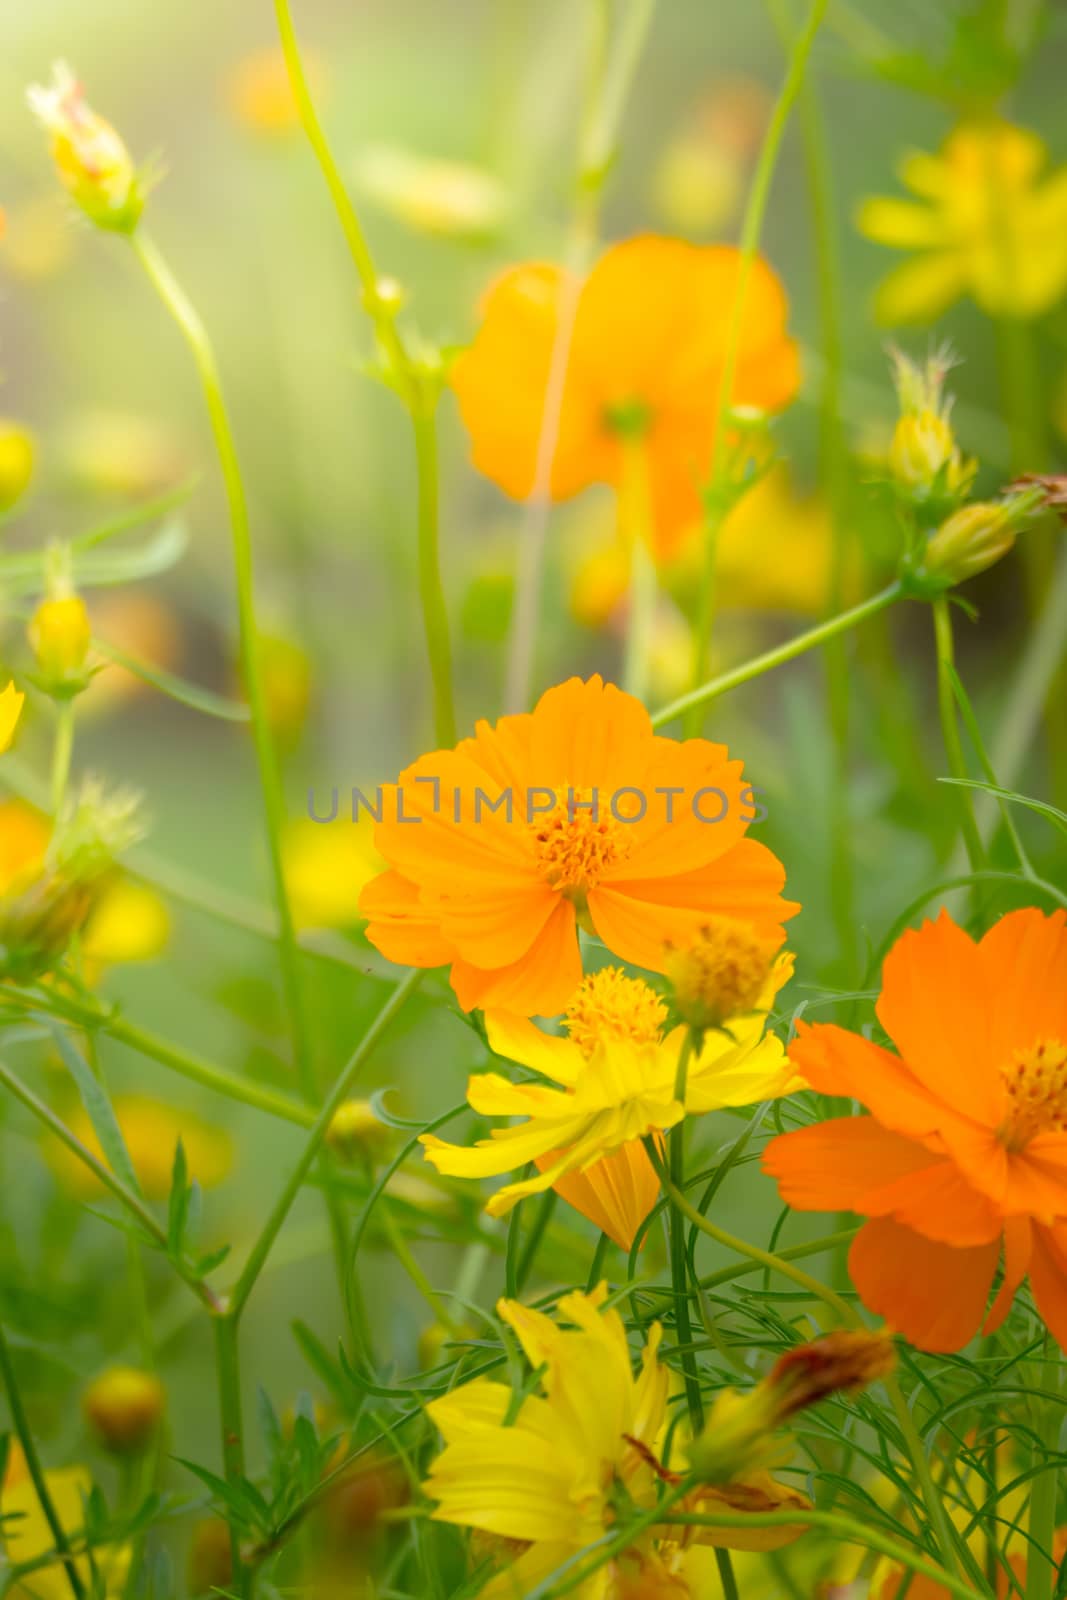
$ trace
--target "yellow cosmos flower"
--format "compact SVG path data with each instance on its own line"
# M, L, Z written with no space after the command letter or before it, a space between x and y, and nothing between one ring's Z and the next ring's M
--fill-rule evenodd
M119 877L108 884L96 901L83 935L83 953L90 962L106 965L133 963L153 960L165 950L171 935L171 917L166 901L149 886L126 877Z
M341 819L330 824L318 823L307 817L290 822L283 836L283 865L295 919L300 928L348 929L360 921L359 898L365 886L382 870L383 861L373 841L373 823L364 814L354 824Z
M470 1078L467 1101L479 1115L526 1118L521 1124L507 1123L471 1149L450 1145L430 1134L421 1139L428 1159L445 1175L477 1178L504 1174L534 1160L539 1175L506 1186L493 1194L486 1209L500 1216L525 1196L553 1187L626 1249L656 1199L657 1183L641 1139L675 1125L684 1115L749 1104L784 1094L799 1083L777 1038L763 1035L766 1014L792 969L791 955L777 958L754 1010L707 1034L702 1049L689 1065L684 1106L674 1099L674 1088L684 1028L666 1029L666 1006L651 986L612 967L584 979L565 1014L566 1037L545 1034L531 1020L506 1013L487 1013L488 1040L497 1054L531 1068L547 1081L515 1084L494 1071Z
M508 1563L480 1592L481 1600L514 1600L605 1534L617 1520L620 1494L638 1508L655 1505L660 1477L670 1477L657 1459L666 1422L670 1374L658 1359L661 1329L653 1326L636 1376L619 1312L605 1308L606 1285L588 1295L574 1293L560 1300L558 1321L513 1301L499 1301L498 1313L515 1333L532 1368L539 1373L538 1392L525 1394L515 1415L516 1397L508 1386L479 1378L430 1403L426 1410L446 1441L424 1487L436 1504L434 1519L471 1529L488 1538ZM684 1579L683 1530L651 1529L574 1591L578 1600L621 1600L624 1595L659 1592L653 1585L675 1583L663 1593L699 1597ZM764 1474L734 1484L700 1489L685 1503L692 1509L733 1503L756 1511L809 1504ZM794 1538L800 1529L737 1530L736 1547L750 1548L753 1537L766 1549ZM715 1541L735 1546L735 1529L717 1531Z
M990 316L1037 317L1057 303L1067 287L1067 165L1043 176L1049 154L1042 140L1032 132L1001 120L962 123L952 130L937 155L913 152L901 164L899 177L917 199L871 198L862 204L856 221L866 237L893 248L922 252L883 281L875 300L876 315L883 324L933 321L962 295L969 295Z
M0 1496L0 1515L4 1520L0 1547L11 1565L30 1563L49 1555L55 1548L55 1541L28 1472L20 1448L12 1447ZM84 1524L84 1502L93 1487L89 1471L81 1466L45 1472L46 1486L58 1519L68 1536L76 1533ZM93 1549L93 1560L103 1590L97 1591L88 1559L78 1558L74 1564L86 1591L102 1592L107 1600L115 1600L123 1593L132 1555L127 1545ZM8 1600L69 1600L71 1592L68 1575L63 1566L54 1562L34 1570L31 1576L7 1591Z
M357 169L357 179L364 192L391 216L417 232L432 236L474 239L488 238L498 231L509 215L510 201L504 189L488 171L467 163L426 158L394 146L375 146L363 153Z
M151 1200L162 1200L169 1194L176 1146L180 1137L186 1154L189 1173L204 1188L215 1187L225 1179L232 1167L233 1149L228 1134L189 1111L174 1109L144 1095L117 1095L111 1103L144 1195ZM99 1199L100 1186L88 1168L63 1146L50 1142L47 1154L55 1173L77 1199ZM69 1130L99 1159L105 1159L86 1111L79 1106L68 1119Z
M12 681L0 694L0 755L10 747L20 718L24 702L24 695L17 691Z

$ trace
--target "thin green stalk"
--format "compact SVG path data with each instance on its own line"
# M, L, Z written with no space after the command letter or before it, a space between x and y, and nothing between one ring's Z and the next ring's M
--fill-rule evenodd
M703 1233L725 1247L771 1271L786 1277L814 1298L820 1300L832 1310L840 1322L850 1327L862 1327L862 1321L857 1312L834 1291L795 1266L792 1261L765 1250L733 1235L713 1224L691 1204L676 1184L661 1168L660 1172L665 1194L674 1207Z
M1056 1592L1058 1569L1052 1553L1056 1522L1059 1478L1062 1470L1059 1464L1051 1465L1048 1458L1058 1456L1064 1411L1062 1400L1051 1403L1043 1402L1038 1415L1032 1465L1037 1474L1031 1482L1028 1527L1028 1545L1026 1561L1025 1600L1052 1600ZM1059 1395L1060 1364L1050 1336L1046 1334L1046 1350L1041 1383L1041 1389Z
M448 617L441 577L439 553L439 475L436 418L436 403L427 399L412 414L418 481L418 562L419 586L433 690L435 735L439 746L448 747L455 745L457 734L452 689L452 661Z
M66 1124L17 1077L4 1063L0 1062L0 1083L69 1150L122 1205L169 1258L182 1279L210 1312L217 1315L221 1308L219 1298L207 1283L170 1256L166 1232L140 1198L135 1194L73 1134Z
M198 313L153 242L140 229L130 236L133 250L153 286L190 348L201 382L224 482L230 517L238 611L241 663L249 701L262 798L274 900L279 920L279 954L297 1069L306 1099L313 1104L317 1098L310 1025L301 979L296 933L285 877L281 846L285 817L284 795L271 730L261 663L255 606L252 547L247 502L232 429L212 344Z
M739 1593L729 1551L728 1549L716 1547L715 1556L723 1592L724 1600L739 1600Z
M685 1116L670 1130L668 1158L669 1182L664 1188L669 1204L669 1226L670 1254L676 1330L691 1431L695 1438L703 1428L704 1412L693 1342L689 1305L688 1267L683 1214L674 1196L681 1195L685 1180L685 1143L686 1121ZM696 1047L693 1031L687 1029L680 1049L673 1094L674 1102L685 1107L689 1065Z
M960 737L953 680L954 664L954 647L950 603L948 596L942 595L933 601L933 610L937 656L938 698L943 739L950 772L956 779L967 779L969 775ZM986 865L985 851L974 819L971 790L961 786L956 788L960 828L972 869L979 870Z
M84 1600L86 1591L76 1565L66 1533L56 1511L40 1461L22 1401L2 1323L0 1326L0 1374L6 1394L14 1430L21 1447L27 1470L65 1572L69 1586L76 1600Z
M623 440L624 469L620 495L621 531L629 547L631 572L628 618L622 683L627 691L642 701L646 698L658 599L658 576L649 543L651 532L647 448L641 437Z
M959 1566L956 1557L956 1545L945 1508L943 1495L934 1482L925 1449L896 1378L891 1375L883 1380L887 1392L911 1462L916 1475L925 1509L943 1561L954 1574L958 1574Z
M514 615L508 651L505 705L509 713L528 710L541 607L552 468L557 446L566 373L582 281L597 242L602 193L612 165L623 111L641 56L655 8L655 0L631 0L611 50L609 9L603 0L593 0L589 8L589 38L575 180L575 202L564 257L564 271L548 373L541 410L533 476L520 527Z
M904 595L902 585L896 581L880 592L837 616L817 625L782 645L761 654L690 691L653 714L652 721L655 727L661 727L731 690L749 682L815 648L882 611Z
M740 260L717 399L709 476L710 489L718 487L728 414L731 405L743 331L745 307L772 181L787 121L803 83L808 57L827 8L828 0L813 0L807 19L792 47L784 80L765 133L743 217L739 244ZM718 537L718 512L710 518L705 530L705 555L693 645L692 685L694 693L707 675L714 610L715 573ZM699 733L703 720L701 712L704 701L691 699L686 712L686 730L691 736Z
M239 1484L245 1476L244 1428L237 1317L231 1312L214 1320L215 1352L221 1432L221 1446L224 1475L228 1484ZM236 1595L250 1595L252 1578L243 1561L239 1529L232 1517L228 1517L230 1535L232 1570L231 1585Z
M288 76L303 127L326 184L363 291L363 303L373 325L391 379L409 415L413 431L418 471L419 524L418 529L419 589L434 699L436 739L444 747L456 743L450 638L438 554L438 482L434 412L434 382L420 368L418 355L410 350L396 323L396 297L384 292L373 256L315 107L302 60L288 0L275 0L275 13Z
M358 1072L386 1030L413 992L423 974L417 969L402 980L365 1033L334 1084L311 1128L305 1147L250 1253L231 1296L230 1315L235 1319L239 1318L293 1204L315 1162L333 1118L343 1102Z
M410 1248L386 1201L379 1209L378 1214L394 1255L441 1326L454 1338L459 1334L459 1326L446 1305L437 1294Z
M75 700L71 698L57 703L57 716L53 748L50 787L51 816L58 822L64 808L69 781L73 754L75 721Z

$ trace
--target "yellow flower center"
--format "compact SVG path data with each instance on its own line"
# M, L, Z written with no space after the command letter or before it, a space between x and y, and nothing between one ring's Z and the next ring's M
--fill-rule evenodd
M717 916L702 925L695 940L685 948L669 948L663 969L672 984L677 1012L694 1028L720 1027L728 1018L754 1010L770 972L774 951L748 924L729 916Z
M565 1013L564 1023L571 1039L586 1058L591 1057L599 1043L626 1040L641 1044L659 1043L667 1015L666 1005L654 989L642 980L629 977L618 967L607 967L584 978Z
M630 825L619 821L611 814L607 797L588 789L570 788L556 791L556 805L530 823L535 843L540 873L550 886L581 905L590 889L595 888L606 869L627 855L631 848Z
M1045 1039L1026 1049L1017 1050L1000 1069L1008 1097L1007 1114L999 1130L999 1138L1009 1151L1018 1152L1038 1133L1067 1132L1067 1044L1055 1039Z

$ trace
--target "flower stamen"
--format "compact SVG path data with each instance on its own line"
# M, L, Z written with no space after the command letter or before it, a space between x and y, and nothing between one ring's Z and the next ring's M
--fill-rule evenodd
M1007 1095L1007 1113L997 1132L1000 1140L1009 1151L1020 1152L1038 1133L1067 1132L1067 1044L1057 1039L1044 1039L1025 1049L1018 1049L1000 1069Z

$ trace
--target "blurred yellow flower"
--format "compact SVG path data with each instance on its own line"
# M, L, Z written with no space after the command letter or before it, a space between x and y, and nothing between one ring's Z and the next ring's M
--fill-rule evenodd
M880 285L875 302L876 317L885 324L934 321L958 298L968 293L982 310L995 317L1037 317L1057 304L1067 287L1067 165L1045 174L1049 154L1043 141L1029 130L993 118L961 123L951 131L937 155L915 152L903 160L898 175L917 200L874 197L860 205L857 225L870 240L895 248L920 252L915 259L898 268Z
M446 1442L423 1488L436 1505L432 1517L483 1534L478 1549L496 1551L502 1568L479 1592L482 1600L508 1600L531 1591L561 1565L601 1541L617 1520L617 1502L653 1509L662 1477L674 1482L659 1460L666 1430L669 1374L658 1358L662 1328L652 1325L636 1376L624 1325L616 1309L606 1307L606 1285L589 1294L571 1293L560 1300L556 1320L512 1300L500 1300L496 1311L514 1332L535 1375L534 1387L517 1397L510 1387L486 1378L473 1379L425 1408ZM574 1590L577 1600L643 1595L700 1599L702 1591L688 1585L681 1536L654 1526L636 1536L632 1545ZM717 1487L701 1486L684 1503L692 1511L732 1505L741 1510L807 1509L809 1502L762 1473ZM803 1530L797 1528L691 1530L692 1541L769 1549L791 1541Z
M250 53L235 64L226 77L224 88L225 101L230 114L237 123L255 133L275 135L292 133L300 128L299 111L293 95L285 59L279 47L271 46ZM314 99L320 106L328 86L323 61L312 52L303 50L304 65Z
M21 281L33 283L56 276L69 262L75 250L77 234L70 226L69 210L62 197L50 188L9 209L6 215L6 226L2 231L2 250L0 254L5 270L13 277Z
M88 1385L82 1396L83 1413L98 1441L104 1448L118 1455L137 1454L144 1450L156 1434L166 1409L166 1391L156 1374L127 1366L115 1366L107 1369Z
M422 157L394 146L373 146L362 154L355 173L360 187L382 209L414 231L435 236L463 238L484 238L495 234L507 219L510 202L501 184L487 171L463 162Z
M69 691L85 683L85 669L92 638L92 628L85 601L77 594L58 592L39 603L27 628L27 636L46 689L50 692Z
M27 489L33 473L35 454L34 436L22 425L8 419L0 419L0 515L12 509Z
M792 971L791 955L777 957L750 1012L730 1017L728 1026L708 1032L688 1071L684 1105L675 1100L674 1090L684 1028L666 1029L667 1008L651 986L610 966L583 979L564 1015L568 1037L546 1034L531 1020L504 1012L486 1012L487 1037L495 1054L537 1071L546 1082L515 1084L497 1072L477 1074L468 1081L467 1102L479 1115L527 1119L502 1125L472 1148L450 1145L429 1133L420 1138L428 1160L445 1175L473 1178L499 1175L535 1162L539 1174L496 1190L486 1206L490 1215L505 1215L518 1200L553 1187L626 1249L654 1200L651 1165L639 1141L674 1126L686 1115L754 1103L786 1093L799 1083L778 1039L763 1032L768 1010ZM625 1148L628 1158L604 1170L600 1163Z
M330 824L317 823L309 818L296 819L287 826L282 842L284 870L296 923L303 928L350 928L362 921L358 903L363 887L382 871L384 862L374 846L374 821L363 811L354 824L340 819Z
M25 696L16 689L12 681L0 693L0 755L10 747L21 715Z
M295 740L304 727L311 702L312 690L312 671L310 659L302 646L293 639L282 635L261 632L258 641L259 663L270 723L276 735L287 741Z
M0 896L5 895L23 874L38 869L43 861L51 834L51 825L44 816L19 800L0 801Z
M66 426L61 441L63 465L77 487L103 497L139 498L159 494L175 484L188 470L190 460L172 429L156 418L129 412L99 409L83 413Z
M149 961L160 955L168 944L172 929L170 913L165 900L151 887L126 876L119 876L106 884L96 901L83 934L82 949L87 960L94 964L111 965Z
M146 1096L131 1094L114 1096L112 1106L144 1195L151 1200L161 1200L169 1195L176 1146L180 1137L184 1148L190 1176L204 1188L215 1187L226 1178L233 1164L233 1148L229 1135L222 1129L208 1123L187 1109L179 1110ZM63 1146L51 1140L46 1149L51 1166L66 1188L81 1200L99 1199L100 1186L88 1168ZM105 1160L88 1115L79 1104L66 1121L71 1131L98 1159Z
M0 1547L12 1566L32 1562L47 1555L55 1549L55 1540L28 1473L22 1453L17 1444L12 1447L0 1495L0 1515L3 1519ZM93 1486L90 1473L84 1467L76 1466L45 1472L45 1483L57 1517L69 1538L85 1525L83 1505ZM27 1579L6 1591L8 1600L70 1600L70 1581L64 1567L54 1561L35 1570ZM123 1594L132 1554L128 1545L95 1548L93 1557L104 1600L116 1600ZM86 1557L78 1557L74 1563L86 1593L96 1592L93 1572Z
M113 127L90 108L84 98L82 88L65 62L54 64L52 82L47 87L33 86L27 91L28 104L50 136L51 153L61 182L83 213L99 228L126 233L134 231L144 205L144 188L123 141Z

